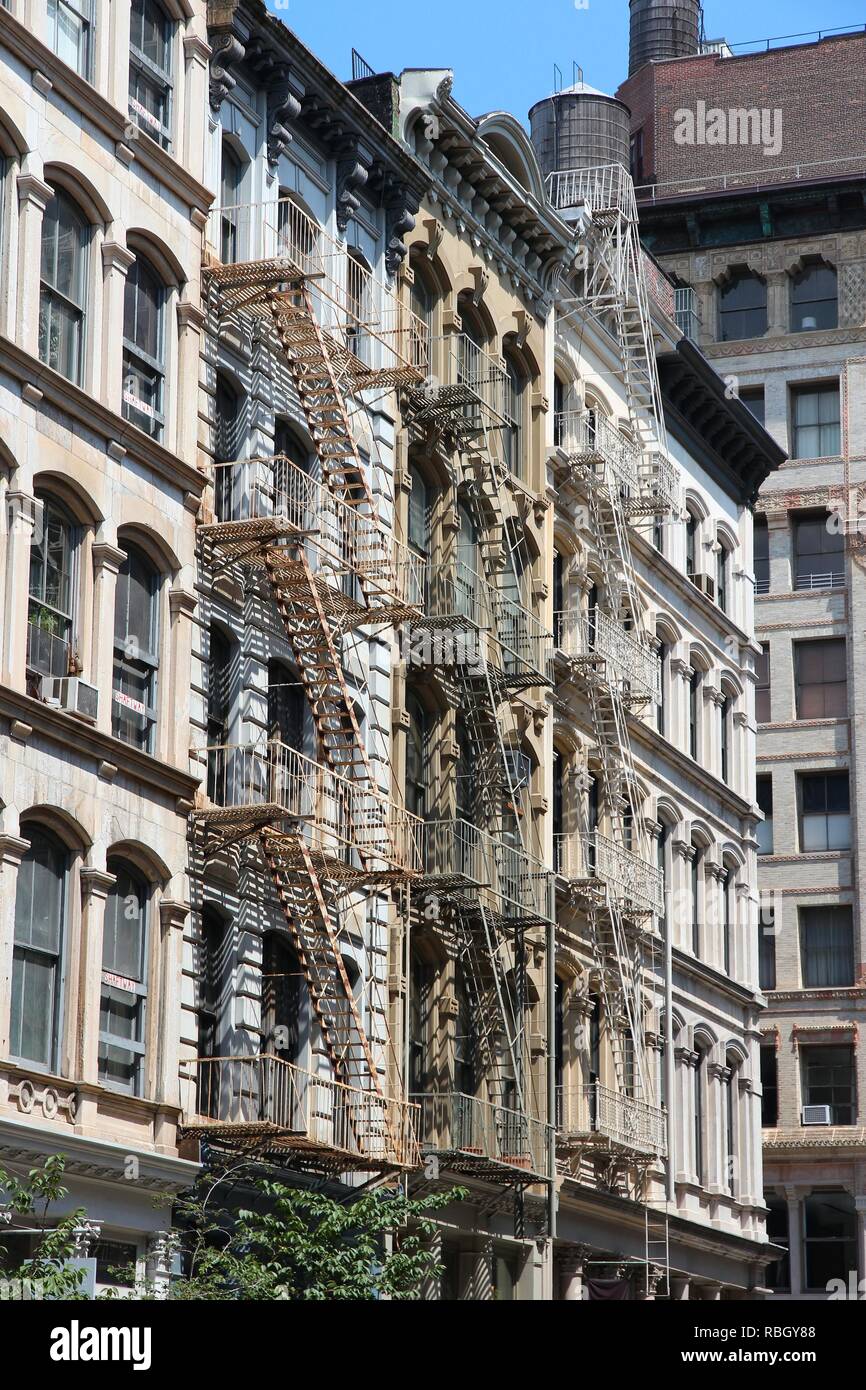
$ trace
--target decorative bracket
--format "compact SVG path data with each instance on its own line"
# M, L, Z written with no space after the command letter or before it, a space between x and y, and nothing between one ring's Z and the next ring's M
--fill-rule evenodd
M274 84L269 90L267 96L267 158L270 165L275 166L282 154L286 153L292 137L287 125L289 121L296 119L300 113L301 103L291 89L290 82L290 68L286 65L281 65L276 71Z
M224 30L213 34L210 39L212 51L210 66L209 99L211 108L214 112L218 111L223 101L236 85L237 80L229 70L244 60L246 53L245 47L231 30Z

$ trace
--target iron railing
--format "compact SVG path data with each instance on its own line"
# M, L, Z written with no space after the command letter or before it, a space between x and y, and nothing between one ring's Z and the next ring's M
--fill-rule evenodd
M458 1092L413 1095L411 1099L420 1106L420 1137L423 1150L458 1156L467 1165L488 1163L548 1182L554 1177L552 1162L552 1126L517 1111Z
M486 832L460 817L450 820L425 821L422 827L424 877L433 880L450 881L454 890L464 897L469 893L506 919L552 921L554 908L554 881L550 868L540 860Z
M837 572L811 573L801 573L796 575L795 588L801 590L835 588L844 587L846 582L844 572Z
M261 282L290 288L303 282L309 291L319 323L360 365L384 371L409 368L417 381L429 373L429 333L426 323L402 302L396 290L378 278L290 198L282 197L270 201L217 206L210 211L207 235L208 266L216 283L228 288L252 287Z
M458 562L429 567L425 614L431 625L427 628L422 620L413 627L412 660L427 665L466 665L480 667L487 659L507 676L533 678L542 684L549 679L552 650L552 634L529 610L488 582L468 565Z
M700 336L700 320L697 295L693 287L675 287L675 321L686 339L697 344Z
M591 212L596 213L618 210L631 219L636 221L636 210L632 177L620 163L575 170L553 171L547 178L548 199L555 208L562 209L574 207L585 204Z
M628 911L663 915L665 885L662 871L616 841L597 831L554 834L553 856L556 873L571 881L593 879L604 885L612 900Z
M605 665L604 677L609 684L616 687L626 699L660 701L661 666L658 654L625 628L622 623L599 611L595 611L591 616L565 612L554 613L554 620L559 649L567 656L577 658L601 658Z
M666 1113L664 1109L606 1087L597 1081L575 1088L562 1086L557 1089L557 1129L563 1137L578 1136L589 1133L598 1133L619 1146L639 1153L665 1156L667 1151Z
M261 1055L199 1059L185 1064L186 1103L181 1124L186 1133L231 1138L233 1131L265 1136L307 1148L311 1146L346 1155L350 1167L353 1159L390 1167L414 1167L418 1165L417 1106L346 1085L332 1078L317 1075L281 1058L266 1053Z
M442 374L441 380L432 376L425 387L432 400L449 402L464 415L469 426L499 428L509 423L509 378L502 358L492 355L478 345L465 333L445 335L431 342L431 360L439 363Z
M215 544L243 550L245 537L264 532L268 528L303 539L312 570L329 572L335 588L344 589L348 572L358 577L378 598L423 610L426 562L358 507L347 504L318 479L312 477L284 454L217 464L214 468L215 523L200 528Z
M241 811L269 807L274 823L294 822L312 849L347 866L359 866L361 858L367 870L384 873L394 869L415 873L422 868L421 819L382 796L339 775L278 740L254 743L213 745L206 748L210 810Z
M640 492L641 456L637 447L601 415L589 411L559 412L555 418L556 437L560 440L559 448L580 463L592 466L602 481L636 495ZM608 469L611 477L605 476Z

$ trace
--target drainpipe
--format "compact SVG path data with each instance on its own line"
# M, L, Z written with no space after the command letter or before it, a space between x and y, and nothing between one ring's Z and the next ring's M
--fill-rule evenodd
M548 929L546 983L547 995L547 1068L548 1090L548 1117L550 1125L549 1146L549 1170L552 1176L549 1185L549 1212L548 1219L551 1248L551 1280L553 1242L556 1236L557 1198L555 1175L556 1171L555 1156L556 1133L555 1128L556 1106L556 1076L555 1053L556 1023L555 958L555 899Z
M674 1204L676 1200L675 1181L675 1079L673 1035L672 982L672 925L669 905L666 903L665 938L665 967L664 986L665 1008L665 1087L667 1102L667 1139L666 1192L667 1204Z

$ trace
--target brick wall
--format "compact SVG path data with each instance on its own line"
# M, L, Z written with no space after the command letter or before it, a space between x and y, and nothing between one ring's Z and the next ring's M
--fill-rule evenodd
M862 172L866 164L866 34L838 36L815 43L730 58L705 55L651 64L620 86L616 95L632 110L632 131L644 125L644 182L697 179L760 169L771 182L774 170L791 164L854 157ZM761 147L748 144L677 144L674 139L675 113L681 109L696 110L699 100L710 108L762 108L781 111L781 148L778 155L766 157Z

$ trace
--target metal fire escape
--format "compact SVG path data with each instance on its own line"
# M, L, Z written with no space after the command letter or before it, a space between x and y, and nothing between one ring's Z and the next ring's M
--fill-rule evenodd
M277 1057L206 1059L198 1064L196 1111L184 1129L222 1143L291 1152L293 1164L340 1172L351 1168L385 1171L416 1166L415 1110L400 1094L400 1075L387 1036L371 1040L341 952L343 896L363 888L380 890L409 881L421 868L420 821L387 799L366 747L343 668L343 640L354 631L403 621L423 611L424 567L383 528L355 437L350 401L363 412L366 393L423 380L428 346L424 325L289 199L274 204L216 210L220 257L211 241L205 267L216 314L259 318L291 377L317 458L317 478L282 455L215 466L214 515L205 519L199 533L204 565L238 567L267 586L285 631L314 720L318 761L279 741L208 748L210 798L196 810L208 856L243 841L257 841L301 965L334 1079L305 1072ZM387 1035L387 986L370 971L368 1010ZM383 1076L390 1069L392 1086L389 1094Z
M631 178L621 165L551 174L549 184L550 199L560 210L583 206L590 214L581 287L574 303L577 315L590 314L601 320L619 344L622 382L628 413L627 436L590 409L560 418L556 433L573 482L585 499L602 579L598 606L575 621L565 614L560 621L560 644L568 649L586 692L595 744L599 786L610 833L584 825L578 863L567 868L586 908L616 1082L614 1092L595 1081L589 1098L593 1130L627 1158L651 1161L667 1152L665 1127L646 1053L644 1012L654 970L655 937L645 927L664 912L664 876L652 861L651 843L639 815L631 811L636 780L628 717L659 700L659 664L645 630L634 575L629 529L636 519L663 514L676 509L676 479L666 456L664 423L635 197ZM667 1215L646 1208L646 1277L649 1284L651 1265L668 1276Z
M439 341L444 378L404 392L404 414L415 432L438 435L456 456L454 487L471 514L476 540L471 564L462 553L430 573L425 617L412 623L412 659L449 669L471 761L471 793L459 793L456 819L425 824L425 865L423 882L445 908L443 926L453 932L453 948L471 1003L476 1043L489 1100L464 1094L421 1096L424 1147L445 1157L450 1171L471 1172L518 1188L552 1177L550 1127L534 1117L527 1074L527 930L546 924L552 916L552 880L547 868L527 851L522 824L522 791L517 753L506 740L504 704L518 692L550 681L551 635L504 587L494 555L503 556L511 590L520 594L521 540L506 487L507 467L491 440L505 425L505 366L462 333Z

